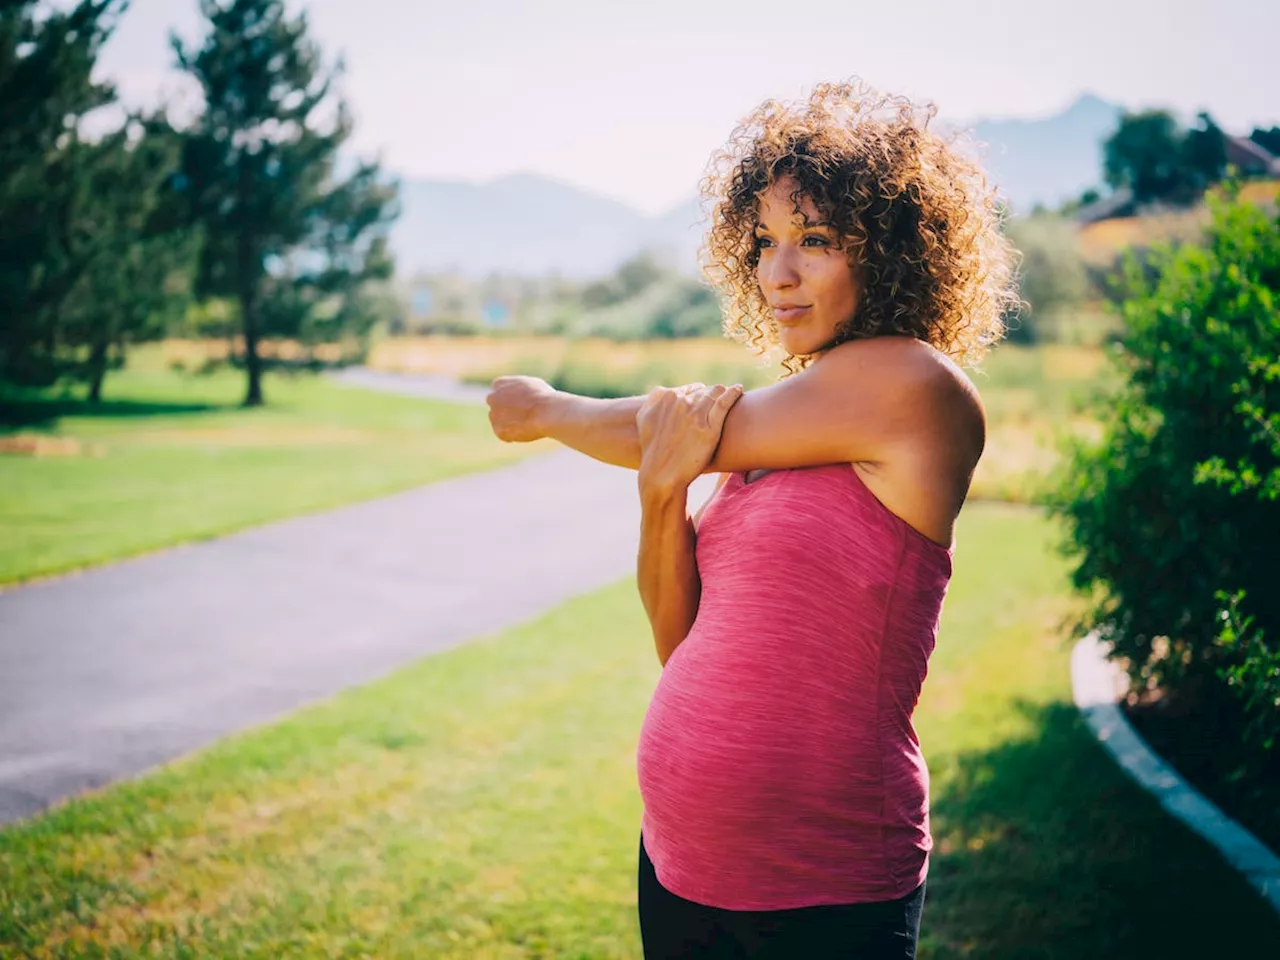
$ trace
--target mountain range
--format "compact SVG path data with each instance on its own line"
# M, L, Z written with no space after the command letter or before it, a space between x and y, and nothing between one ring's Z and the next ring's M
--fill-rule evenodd
M660 216L647 216L622 203L542 175L518 173L484 183L419 179L402 180L402 214L391 234L400 276L448 270L477 278L497 271L532 277L557 272L569 279L586 279L608 274L629 257L645 249L658 250L676 267L693 273L700 234L698 202L694 197ZM1038 204L1052 207L1101 182L1101 144L1115 127L1123 108L1086 93L1061 112L1042 119L982 120L966 125L985 148L983 159L989 174L1016 213Z

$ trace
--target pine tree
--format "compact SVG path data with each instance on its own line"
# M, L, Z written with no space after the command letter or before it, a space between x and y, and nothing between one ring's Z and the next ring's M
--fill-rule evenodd
M77 128L82 117L115 99L111 86L90 80L98 53L125 7L123 0L82 0L69 10L51 9L35 0L0 0L0 305L0 376L25 383L48 384L58 378L66 345L62 310L86 265L77 249L78 199L83 196Z
M66 341L78 348L67 372L89 384L89 401L98 402L107 370L122 364L128 344L161 338L180 317L188 302L199 236L184 220L176 188L182 141L163 114L131 117L121 128L92 143L73 143L69 162L78 170L74 251L81 268L60 313Z
M199 0L209 30L198 48L187 49L176 36L171 39L179 67L199 81L205 100L203 112L187 130L183 164L193 219L205 236L197 286L201 296L234 296L240 308L248 383L245 406L263 403L260 340L264 335L295 332L321 317L344 326L359 315L363 282L391 274L385 231L395 214L396 185L382 182L377 164L363 163L341 180L337 176L339 153L353 130L349 111L332 89L342 66L326 67L317 45L309 38L305 13L289 19L282 0Z

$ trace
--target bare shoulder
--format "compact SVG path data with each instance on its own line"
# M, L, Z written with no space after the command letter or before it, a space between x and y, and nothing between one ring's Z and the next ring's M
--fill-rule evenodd
M968 375L948 356L924 341L904 336L884 336L841 343L812 367L816 371L825 364L824 377L832 391L856 391L864 397L869 391L878 398L877 407L929 433L941 430L953 436L963 437L980 452L985 438L985 414L980 395Z
M929 456L960 467L980 454L982 427L981 404L963 372L930 345L904 337L882 337L843 343L831 349L800 372L771 385L747 392L735 404L725 420L720 443L707 472L794 468L847 461L872 464L901 463Z
M826 377L834 387L837 383L872 385L889 395L897 397L935 398L950 403L958 402L975 414L982 413L981 399L971 380L951 358L924 341L904 336L884 336L845 342L833 348L813 369L822 368Z

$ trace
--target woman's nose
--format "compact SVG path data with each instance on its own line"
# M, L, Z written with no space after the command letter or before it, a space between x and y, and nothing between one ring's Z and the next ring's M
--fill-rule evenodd
M797 284L799 277L793 253L784 248L779 248L772 251L768 257L763 259L760 265L762 284L772 289L780 289Z

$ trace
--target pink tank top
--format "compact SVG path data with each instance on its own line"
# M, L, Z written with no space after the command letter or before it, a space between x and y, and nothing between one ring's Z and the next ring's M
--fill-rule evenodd
M734 473L709 502L699 524L695 551L703 589L695 624L665 665L642 725L637 752L644 843L661 885L682 898L729 910L766 910L895 899L913 891L925 879L929 851L928 772L912 722L951 572L953 551L926 538L880 504L849 463L770 472L749 483Z

